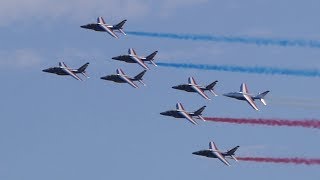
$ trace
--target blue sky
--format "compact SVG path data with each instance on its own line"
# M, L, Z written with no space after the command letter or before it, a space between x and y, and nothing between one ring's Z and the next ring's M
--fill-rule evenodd
M28 179L38 180L43 179L80 179L191 179L233 178L250 179L319 179L320 174L317 166L274 164L261 164L245 162L233 163L230 168L215 160L196 157L190 153L208 147L208 141L214 140L223 151L240 144L239 156L295 157L319 157L319 130L313 129L237 125L208 122L195 126L182 119L180 120L158 115L163 111L174 108L176 102L182 102L187 110L194 110L207 104L204 116L256 118L317 119L320 115L318 109L319 87L317 78L261 75L208 71L175 69L161 67L153 68L145 74L146 87L135 89L125 84L117 84L100 80L101 76L114 73L117 68L122 68L128 75L135 75L143 70L137 65L112 61L111 57L126 53L128 48L133 47L139 54L146 55L158 49L157 61L183 63L220 64L251 66L266 66L292 68L319 68L320 49L314 48L283 47L171 40L129 36L115 40L107 34L80 29L80 25L95 21L97 16L103 16L106 22L114 24L123 19L128 19L124 29L138 31L209 34L297 39L320 39L319 10L319 2L314 0L292 2L288 0L278 1L255 0L237 1L180 0L155 2L151 1L128 0L118 1L112 0L72 1L27 0L22 2L5 0L0 3L0 79L2 83L1 89L0 154L0 178L9 180ZM206 101L197 95L173 90L171 86L186 82L189 76L194 76L199 84L208 84L215 80L219 80L216 90L218 94L238 90L241 83L246 82L253 93L270 90L267 107L263 107L261 103L257 103L262 111L256 112L245 103L219 96L210 101ZM70 77L64 77L43 73L42 69L56 65L61 59L74 68L90 61L88 72L91 78L83 82L76 81Z

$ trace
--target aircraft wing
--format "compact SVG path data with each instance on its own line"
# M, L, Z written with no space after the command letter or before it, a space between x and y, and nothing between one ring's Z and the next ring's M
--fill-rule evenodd
M204 91L197 86L195 85L191 85L194 90L204 98L208 100L210 100L210 99L204 92Z
M254 102L254 101L251 96L244 94L244 96L246 100L249 104L251 106L256 110L258 111L259 110Z
M222 162L228 166L232 166L230 164L221 153L217 151L213 151L212 153Z
M131 80L127 77L123 75L120 75L121 78L133 87L136 88L138 88L138 86Z
M148 70L150 69L148 67L139 57L135 56L131 56L132 61L133 60L145 69Z
M104 24L99 24L101 28L105 30L107 32L112 36L116 38L118 38L118 36L114 33L115 32L106 25Z
M180 109L179 113L192 123L192 124L197 125L199 124L187 113L188 112L182 111Z
M73 72L71 71L73 70L71 70L66 66L64 62L59 62L59 65L62 70L74 78L81 81L83 80Z
M209 145L209 147L212 153L221 161L228 166L232 166L230 164L220 152L214 142L210 142Z

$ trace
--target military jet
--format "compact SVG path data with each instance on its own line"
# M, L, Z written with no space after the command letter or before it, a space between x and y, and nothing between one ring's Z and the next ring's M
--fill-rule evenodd
M188 84L183 84L171 87L174 89L183 90L183 91L192 92L196 92L202 96L204 98L208 100L210 100L210 98L203 92L207 90L211 92L215 96L217 96L213 89L216 84L219 81L215 81L207 86L206 87L198 85L195 81L193 77L189 77L188 80Z
M225 159L227 158L230 158L236 160L234 161L238 161L236 157L235 158L235 153L239 146L237 146L230 150L226 152L221 152L216 146L214 142L210 142L209 145L209 149L207 150L202 150L191 153L195 155L204 156L210 158L217 158L221 161L228 166L231 166L229 162Z
M194 112L189 112L185 111L185 110L181 103L177 103L176 106L176 110L171 110L159 113L162 115L168 116L172 116L176 118L185 118L191 122L192 123L196 125L199 124L191 117L195 116L204 121L206 120L202 117L202 113L206 106L201 107L201 108Z
M146 70L143 71L137 75L133 78L128 77L123 71L122 69L117 69L116 72L118 74L109 75L102 77L101 78L101 79L106 80L113 81L119 83L127 83L131 85L132 87L137 88L139 87L132 81L138 81L145 86L147 85L142 81L142 77L143 77L146 71Z
M115 32L119 32L125 35L127 34L123 31L123 26L127 20L124 20L119 23L115 25L110 25L106 24L103 18L102 17L98 17L97 19L97 23L93 23L85 25L79 26L82 28L94 30L94 31L107 32L112 36L115 38L119 38L117 34L115 34Z
M155 66L157 66L154 61L154 58L158 51L156 51L150 54L149 56L143 57L138 56L133 48L130 48L128 51L128 55L123 55L114 57L111 59L122 61L129 63L137 63L145 69L147 69L148 71L149 67L145 64L145 61L147 61L154 65Z
M59 62L59 66L57 67L52 67L47 69L41 70L44 72L51 73L59 75L69 75L78 80L82 81L82 79L78 76L76 75L79 73L83 74L85 77L89 78L89 77L86 73L86 68L88 67L89 63L84 64L84 65L77 69L72 69L68 67L67 66L64 62Z
M254 100L258 99L259 100L265 105L267 105L265 100L264 98L267 93L269 93L269 91L266 91L255 96L256 95L253 95L249 94L247 86L245 83L242 83L240 88L240 92L234 92L223 94L223 95L228 97L233 98L240 100L244 100L248 102L250 106L252 106L255 110L259 110L254 102Z

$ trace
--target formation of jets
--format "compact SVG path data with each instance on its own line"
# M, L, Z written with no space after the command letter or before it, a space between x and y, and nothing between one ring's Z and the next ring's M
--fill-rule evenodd
M100 78L100 79L120 83L126 83L137 89L138 87L136 81L140 82L142 85L147 86L143 81L143 77L149 68L146 64L146 62L157 66L154 61L158 51L155 51L149 55L144 57L142 56L138 56L134 49L130 48L127 53L129 54L112 57L112 59L129 63L136 63L145 69L134 77L127 76L121 68L116 69L116 74L107 75ZM259 110L254 101L259 100L265 105L267 104L264 98L270 91L266 91L257 95L250 94L246 84L242 82L239 92L226 93L222 95L224 96L241 100L247 101L252 108ZM217 96L214 89L218 81L215 81L206 86L198 85L193 77L188 77L188 84L182 84L171 87L174 89L190 92L197 93L205 99L210 100L209 96L204 92L209 91L215 96ZM220 151L216 146L214 142L209 142L209 149L194 152L191 154L213 158L217 158L229 167L231 165L225 158L230 158L236 161L235 153L239 146L237 146L228 151L224 152ZM93 23L81 26L81 28L89 29L91 30L109 33L113 38L119 38L116 32L126 35L123 29L126 19L115 25L106 24L102 17L97 17L97 23ZM195 118L205 121L202 115L202 113L207 106L204 106L193 112L186 111L181 103L176 103L176 109L159 113L165 116L170 116L176 118L185 118L194 125L198 124ZM41 71L61 75L68 75L78 80L83 81L77 74L81 74L86 77L89 78L86 72L89 63L86 63L77 69L70 68L63 62L59 62L59 66L48 68Z

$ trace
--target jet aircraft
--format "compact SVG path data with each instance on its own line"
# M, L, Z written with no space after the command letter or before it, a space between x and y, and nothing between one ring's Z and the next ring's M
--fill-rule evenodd
M176 106L176 110L171 110L159 113L162 115L169 116L171 116L177 118L185 118L195 125L199 124L191 117L195 116L204 121L205 121L203 117L202 118L202 113L206 106L201 107L201 108L194 112L189 112L185 111L185 110L181 103L177 103Z
M195 155L204 156L210 158L217 158L221 161L228 166L231 166L229 162L225 159L227 158L230 158L236 160L234 161L238 161L236 157L235 158L235 153L239 146L237 146L230 150L226 152L221 152L217 147L214 142L210 142L209 145L209 149L205 150L202 150L191 153Z
M244 100L248 102L250 106L252 106L255 110L259 110L254 102L254 100L258 99L259 100L265 105L267 105L265 100L264 98L267 93L269 93L269 91L266 91L257 95L251 95L248 90L247 85L244 83L242 83L240 88L240 92L234 92L223 94L223 95L228 97L233 98L240 100Z
M145 86L147 85L142 81L142 77L143 77L146 71L146 70L143 71L134 77L132 78L128 76L124 73L122 69L117 69L116 72L118 74L109 75L102 77L101 78L101 79L106 80L113 81L119 83L127 83L131 85L132 87L137 88L139 87L132 81L138 81Z
M97 23L93 23L85 25L79 26L82 28L94 30L94 31L107 32L112 36L115 38L119 38L118 35L114 32L119 32L125 35L127 34L123 31L123 26L127 20L124 20L119 23L115 25L110 25L106 24L103 18L102 17L98 17L97 19Z
M202 96L204 98L208 100L210 100L210 98L203 92L206 91L206 90L211 92L215 96L217 96L213 89L216 84L219 81L214 81L214 82L205 87L197 84L194 79L193 77L189 77L188 80L188 84L183 84L171 87L174 89L183 90L183 91L192 92L196 92Z
M154 61L154 58L158 51L156 51L145 57L138 56L133 48L130 48L128 51L128 55L122 55L114 57L111 59L122 61L129 63L137 63L145 69L148 70L149 68L145 63L146 60L155 66L157 66Z
M51 73L59 75L69 75L78 80L82 81L82 79L76 74L80 73L84 75L85 77L89 78L89 77L86 73L86 68L88 67L89 63L84 64L84 65L77 69L72 69L67 66L64 62L59 62L59 66L57 67L52 67L47 69L41 70L44 72Z

